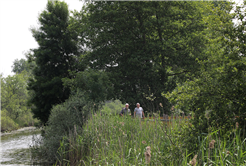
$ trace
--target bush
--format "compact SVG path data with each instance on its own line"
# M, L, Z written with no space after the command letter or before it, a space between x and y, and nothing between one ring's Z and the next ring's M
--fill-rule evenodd
M105 104L102 109L101 112L103 115L114 115L119 114L122 109L124 106L125 105L120 102L122 101L116 100L115 101L111 101L105 102Z
M78 92L78 93L70 97L68 100L61 104L57 105L52 108L50 116L48 121L48 125L45 127L43 140L41 148L41 152L49 161L53 162L56 160L57 152L58 149L60 145L60 141L66 136L69 135L69 132L74 132L74 129L76 129L76 126L82 127L86 121L88 116L94 105L86 99L86 98L83 93Z
M16 120L15 118L15 122L21 127L35 126L34 125L35 121L37 124L38 120L35 118L34 120L33 115L34 114L32 114L30 109L28 110L27 111L22 113Z
M7 117L7 111L5 110L1 110L1 131L8 131L18 129L19 125L14 122L8 115Z

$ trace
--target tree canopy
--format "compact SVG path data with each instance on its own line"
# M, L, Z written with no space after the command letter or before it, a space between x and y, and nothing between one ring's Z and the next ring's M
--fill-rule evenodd
M210 125L211 126L217 129L221 129L227 133L237 122L240 128L245 130L246 126L246 111L245 113L246 105L245 91L246 87L246 77L245 38L246 40L245 31L246 20L244 20L245 16L245 6L241 6L236 9L235 13L230 14L225 10L220 13L219 17L215 20L214 17L210 17L211 24L210 25L210 29L215 34L221 34L213 37L208 44L208 54L210 55L207 60L199 61L201 67L199 71L200 76L193 80L189 80L177 86L177 87L172 93L163 93L169 100L177 105L177 107L183 107L189 109L195 113L195 118L193 123L195 126L195 131L200 133L203 132L207 133ZM232 19L238 19L240 24L233 24ZM213 24L213 20L218 24Z
M206 41L203 34L206 25L203 19L205 10L201 8L208 8L208 3L184 2L93 2L85 7L81 12L76 14L75 23L82 25L80 29L81 43L84 43L88 49L87 53L82 58L83 64L87 64L91 68L102 71L107 72L114 87L114 98L117 98L124 102L129 102L132 108L136 102L140 102L147 110L151 111L160 110L160 102L164 107L165 112L168 113L170 104L166 98L161 96L161 92L171 92L176 86L176 82L184 79L186 73L196 71L199 66L195 58L204 59L203 53Z
M40 27L37 29L32 29L33 36L38 43L39 47L32 50L33 56L31 57L35 62L37 66L33 69L34 78L30 80L28 87L29 90L32 91L32 96L29 103L34 106L32 110L36 118L40 119L43 123L47 122L52 106L64 102L69 96L70 92L69 88L65 88L62 83L61 79L69 76L68 70L74 70L77 53L76 36L74 36L73 32L69 30L69 12L67 4L65 2L53 1L48 1L46 8L40 15L38 21L39 19Z

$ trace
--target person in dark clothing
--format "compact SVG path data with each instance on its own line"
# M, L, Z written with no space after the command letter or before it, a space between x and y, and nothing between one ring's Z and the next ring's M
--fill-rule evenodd
M130 112L129 105L130 104L126 103L124 108L121 110L120 114L121 116L126 115L128 115L126 114Z

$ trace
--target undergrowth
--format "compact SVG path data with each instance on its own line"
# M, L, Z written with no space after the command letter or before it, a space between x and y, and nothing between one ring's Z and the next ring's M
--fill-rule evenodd
M188 120L173 120L172 123L163 122L159 120L155 122L151 121L147 117L145 120L135 119L130 117L106 116L102 116L95 114L89 119L82 132L78 131L78 127L74 126L76 130L68 132L70 133L61 140L58 152L57 161L55 165L144 165L148 164L153 165L222 165L245 165L246 163L245 141L240 136L240 130L233 129L235 136L231 140L220 138L218 136L219 131L215 131L208 134L201 138L196 138L200 140L199 144L193 145L198 147L199 150L194 153L187 153L185 141L187 128L191 125ZM197 154L192 156L191 154Z

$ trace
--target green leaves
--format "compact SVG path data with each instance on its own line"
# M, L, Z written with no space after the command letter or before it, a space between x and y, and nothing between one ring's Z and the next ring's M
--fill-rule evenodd
M2 109L7 111L7 115L11 118L15 120L20 116L27 112L29 108L25 106L27 105L28 93L27 88L26 90L28 77L25 70L22 73L11 76L9 76L5 78L1 77L1 105Z
M84 95L88 97L88 100L92 101L96 103L100 103L106 100L109 100L113 98L113 85L110 81L109 76L108 74L102 71L98 71L90 69L89 69L82 72L79 72L74 75L75 79L70 79L64 78L63 80L65 87L69 87L74 93L78 90L84 91Z
M28 89L32 92L32 96L29 102L30 104L36 106L32 108L34 116L41 120L44 124L47 122L52 106L64 102L69 96L70 92L69 88L65 88L62 84L61 78L69 77L69 70L76 70L76 63L78 54L78 50L77 43L75 40L74 34L69 27L69 13L67 4L64 2L55 1L55 2L48 1L46 9L40 14L39 18L40 28L32 30L33 36L40 46L37 49L33 49L33 58L37 66L33 69L34 78L29 81Z
M1 91L0 96L0 110L2 110L4 106L3 106L6 101L6 96L7 92L5 88L5 84L4 79L2 76L2 74L0 74L0 93Z
M245 122L246 114L244 110L246 109L245 104L245 94L244 89L246 89L246 71L245 49L241 46L245 39L240 36L245 36L244 31L239 31L245 23L245 20L242 24L234 25L232 23L232 19L237 17L242 11L238 10L235 14L228 14L228 10L221 10L216 7L214 11L217 15L212 15L206 18L211 19L215 18L219 20L219 24L209 25L208 32L216 31L211 34L212 38L208 44L207 60L199 61L201 67L198 76L181 84L171 93L163 93L169 100L181 107L185 107L189 111L194 111L196 117L193 122L196 131L201 132L208 132L208 126L223 129L224 135L237 121L243 130L245 130ZM206 112L209 119L205 118ZM219 35L215 34L220 34L224 36L223 38ZM231 9L229 5L226 9Z
M200 10L204 4L185 2L96 2L92 4L88 4L81 12L79 17L76 13L76 24L80 24L79 32L82 38L80 41L85 44L89 50L82 62L89 64L90 68L104 71L110 75L110 80L114 87L114 97L133 105L137 102L139 102L150 111L159 110L159 103L163 103L165 111L169 109L169 101L161 96L162 92L172 91L176 85L176 81L182 81L186 78L185 73L195 71L198 65L194 57L204 58L202 54L205 41L203 41L204 36L201 32L204 30L205 26L203 22ZM153 95L155 99L151 102L147 96Z

